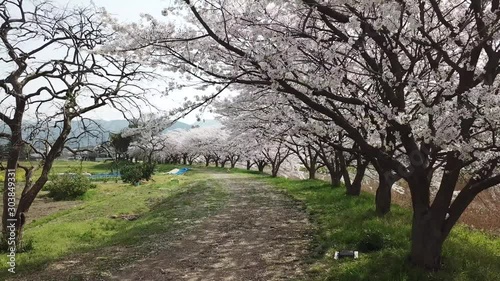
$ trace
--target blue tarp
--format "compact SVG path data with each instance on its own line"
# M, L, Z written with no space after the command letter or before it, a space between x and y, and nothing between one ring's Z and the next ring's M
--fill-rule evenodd
M178 175L182 175L186 173L188 170L189 172L189 168L182 168L176 173L174 174Z
M97 179L114 178L120 178L121 176L121 174L119 173L110 173L108 174L97 174L89 176L89 178L93 179Z

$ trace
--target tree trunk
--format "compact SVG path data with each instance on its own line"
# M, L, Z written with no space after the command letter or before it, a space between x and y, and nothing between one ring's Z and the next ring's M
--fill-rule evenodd
M413 264L421 268L434 271L439 269L441 266L441 256L442 246L445 238L442 233L439 226L433 222L431 214L428 209L427 211L414 212L413 219L411 239L411 250L410 259Z
M272 163L271 166L271 176L273 177L277 177L277 176L279 169L279 165L277 164Z
M386 180L385 180L383 175L379 175L379 183L378 187L376 191L375 203L376 207L376 212L377 214L382 216L390 212L391 204L391 193L392 183L390 183Z
M330 174L331 186L334 187L339 187L341 184L342 172L340 168L340 164L338 158L340 158L336 155L333 156L335 157L328 156L324 154L319 154L319 156L323 161L323 163L328 170L329 176ZM341 152L336 153L337 154Z
M265 161L262 161L260 160L256 162L258 169L259 172L263 173L264 171L264 169L266 165Z
M348 186L346 184L346 194L352 196L359 196L361 191L361 183L354 183L354 182Z
M315 179L316 177L315 178L316 174L316 165L312 165L308 170L309 174L309 179Z
M351 182L349 172L347 168L347 164L344 157L343 152L340 151L336 154L338 154L340 168L342 176L344 179L344 184L346 188L346 193L349 194L349 190L351 190Z
M231 165L232 170L234 167L235 169L235 166L239 160L240 158L240 156L233 156L229 158Z
M438 270L441 266L441 253L443 243L454 225L467 206L474 198L477 193L462 189L459 195L450 206L454 190L460 175L462 164L458 157L457 153L450 152L447 156L446 164L443 168L443 174L438 192L430 206L430 188L432 176L426 169L420 166L415 166L411 175L406 178L409 186L412 197L413 214L410 259L414 265L427 270Z
M367 161L358 160L356 170L356 174L354 179L352 183L348 185L346 185L346 194L348 195L355 196L359 196L361 191L362 180L363 180L366 169L368 165Z
M332 187L339 187L341 185L341 181L342 175L339 173L335 173L330 172L331 183Z
M64 123L62 131L58 138L55 141L45 159L40 177L35 182L32 187L25 186L20 199L15 215L16 220L15 224L16 234L16 245L20 245L24 224L26 220L26 215L37 195L48 180L50 170L51 170L54 160L59 157L64 147L64 144L71 130L71 119L66 119ZM27 181L32 181L29 177ZM31 174L27 173L28 178ZM8 235L8 233L4 233L4 235Z
M182 159L183 165L186 165L187 163L187 155L185 154L183 154Z
M376 207L376 213L382 216L390 212L391 204L391 192L393 184L401 177L398 176L389 169L383 169L377 161L372 161L373 165L378 173L378 178L379 183L378 187L376 191L375 203Z
M208 167L210 162L210 158L205 158L205 166Z
M16 187L15 176L19 158L20 156L23 142L22 137L22 115L24 112L16 113L16 115L22 114L19 116L15 116L17 120L10 127L11 131L10 146L10 150L8 156L7 165L5 171L5 176L3 194L2 230L2 235L3 239L8 239L9 235L9 231L8 226L14 223L15 229L19 229L19 218L13 216L16 211L11 211L12 205L9 208L9 197L10 199L13 192L15 195ZM9 178L13 178L13 181L9 181Z
M251 169L252 164L250 160L247 160L246 163L246 169L249 170Z

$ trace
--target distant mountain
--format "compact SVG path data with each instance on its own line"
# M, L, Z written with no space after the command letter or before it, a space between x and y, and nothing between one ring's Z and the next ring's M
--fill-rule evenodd
M117 133L121 131L123 129L128 127L129 123L127 120L93 120L102 127L104 131L112 132L113 133Z
M124 129L128 127L129 123L127 120L94 120L94 122L95 122L101 126L104 131L114 133L118 133L122 131ZM177 121L170 127L165 130L167 131L179 129L189 130L189 129L193 126L183 122Z
M100 127L99 131L104 131L96 135L83 137L78 138L78 143L67 143L71 147L92 147L109 140L110 133L118 133L129 126L129 122L126 120L103 120L97 119L92 121L97 124L93 124L90 122L86 122L86 129L91 129L96 130ZM184 130L188 130L194 127L221 127L222 125L218 120L206 120L192 124L188 124L183 122L177 121L170 127L165 130L165 132L178 129ZM74 121L72 124L72 130L70 137L82 135L84 129L80 121ZM59 129L54 127L46 131L41 130L36 136L43 138L50 136L49 139L50 139L58 135ZM23 138L28 139L32 130L28 129L23 132ZM0 128L0 132L9 132L7 127ZM0 146L8 142L4 139L0 139ZM28 122L26 126L30 126Z
M172 127L167 128L167 131L179 129L187 130L191 129L192 125L190 125L186 123L178 121L171 126Z
M221 122L215 119L209 119L207 120L203 120L196 122L192 124L193 126L206 127L212 127L219 128L223 126Z

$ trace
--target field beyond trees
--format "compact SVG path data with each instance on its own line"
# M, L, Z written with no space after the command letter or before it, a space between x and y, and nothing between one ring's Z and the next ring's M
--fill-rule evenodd
M253 171L195 166L185 175L177 176L162 174L175 166L160 164L152 180L136 186L119 182L97 182L97 188L88 191L79 200L54 202L41 193L28 214L32 220L26 227L24 239L32 244L33 250L17 254L17 271L15 278L6 271L6 255L1 256L1 279L20 280L119 280L145 278L149 280L223 280L229 277L238 280L497 280L500 275L500 239L496 236L460 225L454 228L443 249L443 269L435 273L413 268L407 260L411 225L411 210L394 205L389 214L383 217L376 215L371 194L363 193L358 197L347 196L344 189L319 180L298 180L270 177ZM361 250L359 259L334 260L334 251L345 250ZM82 162L83 171L108 172L109 164ZM55 170L65 171L72 162L58 161Z

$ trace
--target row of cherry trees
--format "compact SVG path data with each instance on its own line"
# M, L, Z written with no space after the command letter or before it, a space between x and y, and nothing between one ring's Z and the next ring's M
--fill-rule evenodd
M390 183L399 177L407 182L411 193L413 211L410 256L413 264L434 270L440 267L442 245L463 212L479 193L500 183L500 151L497 141L500 123L499 73L500 49L500 14L499 1L442 1L400 0L378 1L320 1L312 0L290 1L197 1L183 0L165 10L166 21L162 22L148 15L145 25L120 25L123 35L114 47L125 53L129 49L137 57L178 73L186 79L195 79L203 84L216 86L214 97L229 88L245 96L258 95L272 116L304 121L328 146L357 155L354 161L360 176L369 162L379 171L382 190L377 196L389 193ZM465 183L457 197L453 196L458 180L465 177ZM438 174L440 178L435 196L431 196L432 184ZM350 161L341 154L337 161ZM174 24L181 17L184 24Z
M213 164L217 167L229 167L234 168L239 163L247 163L248 170L255 165L262 172L265 166L269 165L276 166L274 176L278 173L279 166L273 165L275 154L274 146L270 145L272 140L256 136L244 135L238 135L224 128L206 127L200 127L187 130L182 129L163 132L159 132L153 128L148 128L147 125L136 128L127 130L121 135L126 136L134 136L133 140L128 151L128 155L136 159L141 159L148 162L171 163L178 164L191 165L194 163L202 163L207 166ZM281 163L289 154L288 152L279 157ZM283 152L279 148L276 152ZM138 135L136 131L142 132Z

